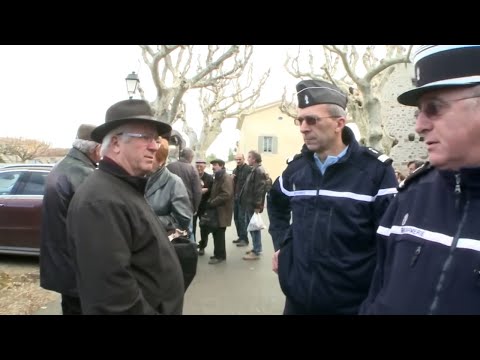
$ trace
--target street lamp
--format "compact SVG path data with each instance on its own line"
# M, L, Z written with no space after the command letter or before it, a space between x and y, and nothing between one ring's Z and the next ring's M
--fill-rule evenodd
M129 98L132 99L134 94L135 94L137 87L140 81L138 75L133 71L132 73L128 74L128 75L125 79L126 81L127 91L129 95Z

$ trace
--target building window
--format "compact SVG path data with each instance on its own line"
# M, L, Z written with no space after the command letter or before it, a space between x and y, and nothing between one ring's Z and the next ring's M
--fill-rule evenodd
M258 139L258 151L261 153L265 153L276 154L277 152L277 137L275 136L260 136Z
M265 136L263 139L263 152L273 153L273 137L269 137Z

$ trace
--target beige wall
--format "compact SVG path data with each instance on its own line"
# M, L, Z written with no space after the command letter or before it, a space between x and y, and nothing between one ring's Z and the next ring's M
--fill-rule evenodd
M255 109L254 113L245 117L238 125L240 132L240 138L237 151L247 156L248 151L253 150L258 151L262 156L262 164L273 180L282 173L286 166L286 159L295 154L299 153L303 144L303 140L298 127L294 125L293 119L282 113L279 109L280 102L279 102ZM258 144L260 136L268 136L277 137L277 142L276 153L263 153Z

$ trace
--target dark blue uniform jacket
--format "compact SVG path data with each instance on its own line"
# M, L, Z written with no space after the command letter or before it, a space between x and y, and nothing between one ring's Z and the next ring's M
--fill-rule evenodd
M362 306L361 314L480 314L480 168L462 170L458 172L442 171L432 168L428 164L412 175L412 179L407 179L385 215L377 232L379 240L378 262L369 296Z
M349 128L344 128L344 143L349 145L347 153L335 164L329 166L323 176L314 162L313 153L304 146L301 155L296 156L273 186L268 198L268 209L270 221L269 232L277 235L283 233L284 239L279 256L279 279L281 288L288 299L298 304L309 314L356 314L361 303L367 295L375 264L375 234L381 217L396 192L397 181L389 158L371 149L359 146ZM293 219L290 225L290 211Z

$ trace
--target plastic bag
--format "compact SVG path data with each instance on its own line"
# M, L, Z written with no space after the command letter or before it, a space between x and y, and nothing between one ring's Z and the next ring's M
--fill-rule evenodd
M260 213L254 213L250 220L249 225L248 223L247 231L258 231L263 229L266 228L266 227L261 217Z

